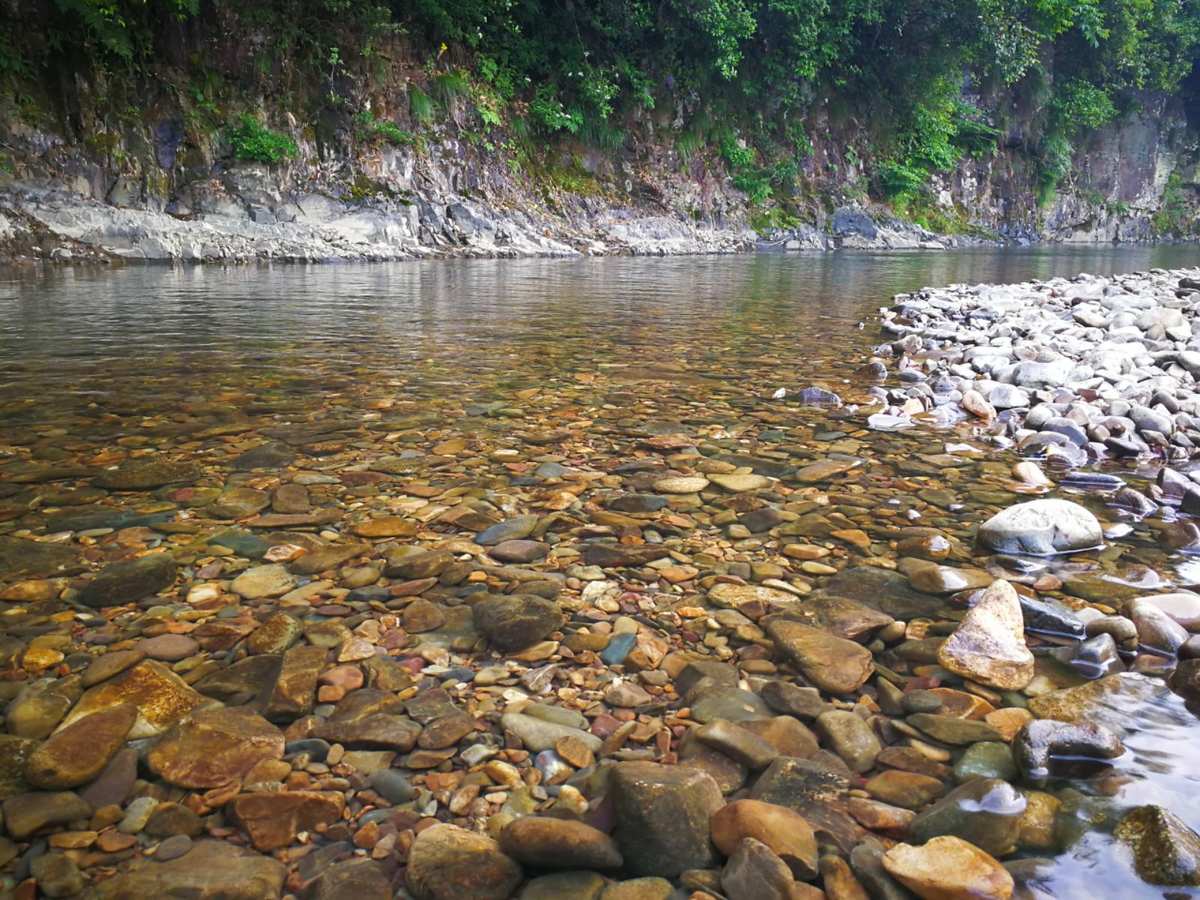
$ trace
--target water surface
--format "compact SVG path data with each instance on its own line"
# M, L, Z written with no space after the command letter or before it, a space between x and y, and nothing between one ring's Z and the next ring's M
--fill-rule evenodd
M898 292L955 282L1004 281L1197 265L1200 253L1192 247L1161 247L632 259L466 261L365 265L11 270L0 273L0 534L17 529L32 495L13 476L27 463L108 463L126 452L156 450L223 470L222 442L298 433L314 469L328 458L463 439L492 447L524 448L561 428L573 430L560 458L575 463L606 458L636 435L692 432L804 458L820 446L871 460L849 492L878 493L899 509L915 495L926 498L925 523L967 535L1004 489L1005 466L982 462L938 469L948 435L930 431L882 435L863 430L861 421L831 419L769 400L775 389L822 384L853 398L864 389L853 374L880 339L874 313ZM1129 712L1133 731L1118 779L1078 785L1087 794L1108 795L1112 810L1140 802L1158 802L1200 828L1198 725L1181 703L1170 699ZM1161 896L1163 891L1140 884L1101 822L1042 871L1043 896L1078 897L1102 880L1101 896ZM1154 535L1138 525L1119 560L1103 561L1112 578L1142 578L1152 568L1162 585L1191 585L1196 565L1159 547ZM509 476L497 456L463 464L483 481Z

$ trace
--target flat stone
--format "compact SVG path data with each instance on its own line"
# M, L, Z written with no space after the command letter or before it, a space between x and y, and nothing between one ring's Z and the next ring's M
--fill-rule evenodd
M488 554L501 563L512 564L523 564L530 563L543 559L548 555L550 548L548 544L538 541L513 539L501 542L492 547Z
M217 840L196 841L187 855L168 862L138 860L126 871L96 884L95 889L98 900L125 900L134 897L187 898L191 900L277 900L282 895L286 869L281 863L269 857Z
M81 676L81 683L84 688L91 687L111 678L142 661L145 657L145 653L139 649L112 651L93 658L91 662Z
M859 465L858 460L827 459L801 467L792 475L793 479L804 484L814 484L819 482L826 481L851 470Z
M95 779L79 791L80 796L94 809L114 804L118 805L123 804L130 794L137 778L138 762L137 750L127 747L119 750Z
M537 596L516 594L512 595L488 595L472 604L472 613L475 626L495 648L504 652L521 650L538 642L563 625L565 617L555 602Z
M851 770L861 774L870 770L882 748L880 741L871 728L861 717L848 710L831 710L821 714L816 720L815 729L827 744L847 765Z
M733 854L744 838L751 837L767 845L788 867L797 879L808 880L817 874L817 843L812 827L799 813L782 806L751 799L741 799L721 807L711 818L711 838L718 850L727 857Z
M234 818L251 839L256 849L266 852L291 845L300 831L312 831L322 825L329 825L339 820L346 801L342 793L332 791L284 791L242 794L234 798L229 805Z
M731 900L792 900L795 884L789 870L782 860L764 843L753 838L744 838L726 863L721 874L721 885L723 893Z
M945 792L945 787L939 779L924 775L892 769L881 772L868 779L864 787L872 797L883 802L913 810L919 809L940 796Z
M268 564L249 569L235 578L230 589L244 599L254 600L281 596L296 587L296 581L292 574L281 564Z
M265 491L243 486L235 486L224 489L216 500L205 509L208 515L216 519L238 519L254 515L268 506L271 498Z
M767 632L782 652L802 671L806 678L819 688L833 694L847 694L855 691L864 684L874 671L872 654L859 644L795 621L779 617L770 617L764 621Z
M6 725L9 732L17 737L43 739L49 735L60 723L80 697L80 682L74 679L57 680L51 679L41 679L26 684L9 704L5 710Z
M577 727L549 721L520 713L506 713L501 718L501 726L519 737L526 748L534 753L554 749L557 742L562 739L569 738L578 740L595 754L600 751L602 744L601 739Z
M696 738L707 745L753 771L758 771L769 765L778 754L775 748L767 741L755 733L726 720L717 720L706 723L696 731Z
M92 814L92 808L75 793L67 792L39 792L14 796L5 800L3 804L4 823L9 836L19 841L24 841L46 829L66 825L78 820L87 820Z
M392 750L400 752L407 752L413 749L422 733L421 726L402 716L380 713L354 721L327 721L317 726L313 731L314 735L352 749L363 750Z
M82 589L79 596L79 603L94 608L132 603L159 592L172 584L176 574L176 565L169 553L155 553L133 560L115 563L107 567Z
M748 603L758 604L768 609L775 605L782 604L788 606L795 604L797 599L793 594L778 589L760 585L744 585L729 583L718 583L708 590L708 599L719 607L737 609Z
M328 658L328 650L322 646L298 645L284 653L282 666L266 707L266 718L278 721L297 718L311 711L315 698L318 677Z
M698 493L708 487L710 482L707 478L700 476L671 476L655 481L653 487L656 492L670 494L689 494Z
M131 704L118 704L77 720L56 732L30 755L25 772L26 779L31 785L46 790L62 790L86 784L98 777L112 758L123 745L138 715L138 709Z
M172 484L190 483L198 479L202 473L199 467L190 463L159 461L125 463L113 469L103 471L92 480L95 485L107 490L122 491L146 491Z
M711 474L707 476L710 481L723 489L732 493L739 493L765 489L771 485L771 481L762 475L754 474L744 474L732 473L730 474Z
M302 633L302 627L296 618L285 613L279 612L271 615L247 637L245 646L248 653L253 655L270 654L282 654L298 640Z
M691 703L692 719L703 724L718 720L727 720L733 722L744 722L756 719L765 719L771 716L770 710L756 694L736 688L719 687L705 691Z
M172 727L150 751L147 757L147 766L158 776L169 783L183 788L203 790L222 786L240 780L257 764L265 760L281 759L284 751L284 738L281 732L258 714L243 708L227 708L197 712Z
M289 570L298 575L313 575L333 569L354 558L368 552L371 545L357 544L333 544L310 551L286 564Z
M138 714L129 736L130 740L158 736L202 703L204 698L160 662L146 659L107 681L87 689L62 724L69 725L95 712L128 702L137 708Z
M871 566L857 566L845 569L830 578L823 586L824 592L831 595L848 598L902 620L914 618L936 616L943 607L941 597L924 594L913 589L906 577L898 572Z
M937 740L947 744L962 745L983 741L996 741L1001 739L1000 734L991 726L982 721L960 718L948 715L925 713L909 715L907 722Z
M200 649L197 641L187 635L167 633L143 640L138 643L138 649L148 658L168 662L177 662L196 654Z
M979 848L960 838L948 835L933 838L920 847L902 843L894 846L883 855L883 864L886 871L924 900L960 900L964 898L992 898L1006 900L1013 895L1014 879L997 860Z
M410 537L416 534L419 524L415 521L396 516L384 516L368 519L351 526L351 531L357 536L372 539L395 537Z
M78 550L70 545L42 542L2 536L0 540L0 579L14 579L22 576L34 577L71 574L81 568Z
M533 515L515 517L495 524L478 533L475 538L475 542L481 546L494 546L510 540L520 540L528 537L534 532L540 517Z

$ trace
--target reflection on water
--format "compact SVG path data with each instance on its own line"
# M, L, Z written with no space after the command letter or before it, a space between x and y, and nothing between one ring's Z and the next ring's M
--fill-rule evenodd
M880 492L897 510L921 493L928 525L967 535L1003 488L1006 468L984 459L947 463L942 436L918 429L902 434L824 434L802 410L794 423L760 408L776 389L820 384L853 394L852 376L879 337L871 316L896 293L949 282L1001 281L1197 264L1195 248L1104 248L874 255L860 254L710 258L436 262L365 266L64 270L0 273L0 448L29 445L43 462L101 456L110 447L155 447L158 440L208 453L221 436L308 427L313 456L326 452L321 436L360 427L392 408L401 445L405 429L444 428L507 436L530 388L538 388L537 427L588 411L610 434L621 431L625 415L651 434L693 429L779 445L787 428L871 460L853 487ZM1175 697L1120 712L1131 728L1115 775L1077 786L1103 798L1101 819L1061 857L1041 868L1035 882L1047 897L1164 895L1140 882L1107 830L1124 806L1158 802L1200 829L1195 719ZM1200 562L1167 556L1156 535L1135 522L1120 557L1104 561L1106 580L1120 587L1199 583ZM1076 573L1073 562L1046 563L1064 577ZM1103 499L1079 494L1079 500L1097 508Z

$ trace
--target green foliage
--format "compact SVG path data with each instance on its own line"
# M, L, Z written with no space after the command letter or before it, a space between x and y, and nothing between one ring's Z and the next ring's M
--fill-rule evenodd
M429 125L435 120L435 104L433 98L418 85L410 83L408 93L410 113L414 121L422 125Z
M1045 137L1039 150L1037 197L1039 204L1044 206L1052 200L1057 186L1071 170L1073 153L1074 149L1070 141L1060 132L1052 132Z
M565 131L571 134L578 132L583 120L582 114L577 110L567 110L552 86L542 85L538 89L529 106L532 119L542 130L549 133Z
M165 0L8 0L0 6L0 87L16 96L44 96L71 83L96 91L123 84L122 109L134 98L159 99L137 91L168 71L191 133L214 130L252 94L292 110L311 123L327 122L330 108L357 109L399 51L425 54L428 78L407 88L412 127L418 132L448 110L480 146L570 136L612 153L627 147L626 133L676 126L675 149L686 163L708 147L718 150L735 184L757 203L782 205L796 188L796 160L812 154L813 127L834 135L850 119L870 132L860 146L876 194L916 208L931 175L954 167L963 155L984 156L997 148L1006 109L1034 110L1034 124L1022 133L1046 198L1069 172L1071 145L1083 145L1087 133L1136 108L1149 91L1175 91L1200 59L1200 0L574 0L405 0ZM389 123L357 124L368 138L406 144L412 136ZM230 90L210 90L201 75L217 69ZM214 52L214 35L247 36ZM405 48L398 51L384 39L403 31Z
M1110 95L1104 88L1077 78L1056 89L1051 109L1056 128L1070 134L1081 130L1101 127L1116 118L1117 110Z
M1165 186L1161 204L1152 221L1155 233L1161 236L1180 238L1197 236L1200 232L1200 194L1193 188L1189 191L1178 171L1174 171L1169 177Z
M884 195L891 200L903 200L916 195L924 188L929 174L925 168L893 160L886 160L878 167L878 176Z
M285 134L271 130L250 115L243 115L237 124L230 127L227 131L227 137L235 158L242 161L252 161L270 164L277 164L296 155L298 148L293 139Z
M363 110L355 116L355 126L356 136L359 140L368 142L378 140L382 140L398 146L412 146L418 141L413 133L400 128L397 124L388 120L376 119L368 110Z
M449 107L454 101L469 95L471 88L470 77L464 70L456 70L438 74L431 80L431 94L443 105Z

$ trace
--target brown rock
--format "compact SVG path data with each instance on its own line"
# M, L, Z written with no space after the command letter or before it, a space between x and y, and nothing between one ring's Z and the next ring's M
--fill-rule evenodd
M340 819L345 803L344 794L332 791L284 791L243 794L234 798L230 805L234 817L250 837L256 848L264 852L283 848L292 843L300 831L312 831L319 826L332 824Z
M784 861L795 876L802 880L812 878L817 872L817 845L813 829L800 814L781 806L752 799L741 799L722 807L712 817L710 822L712 841L725 856L732 856L744 838L753 838L765 844Z
M1034 657L1025 644L1023 614L1015 589L1007 581L997 580L986 589L955 630L938 650L938 662L944 668L960 676L1000 690L1019 690L1025 687L1034 676Z
M265 715L272 720L288 720L297 718L310 712L314 702L318 677L329 653L325 648L311 645L294 646L284 654L282 668L268 702Z
M920 847L902 843L894 846L882 856L885 871L924 900L963 900L968 897L983 900L1007 900L1012 896L1014 885L1012 877L996 859L977 847L959 838L947 835L933 838Z
M550 817L526 816L510 822L501 832L499 843L502 851L522 864L540 868L571 869L614 869L622 866L622 856L614 840L603 832L582 822Z
M128 736L130 740L152 737L162 733L198 706L204 698L159 661L145 660L111 679L87 690L64 720L64 727L100 710L126 703L134 705L139 713Z
M727 862L721 874L721 887L728 900L791 900L794 883L787 865L765 844L751 837L742 840Z
M618 763L613 769L610 788L617 818L617 826L614 836L631 874L673 877L690 868L706 868L714 862L713 848L709 838L709 821L713 813L723 805L723 799L719 787L710 775L695 769L638 761Z
M109 679L117 675L140 662L145 658L145 654L139 649L114 651L95 658L81 676L81 685L86 689Z
M76 721L56 732L29 757L25 772L28 783L43 790L60 790L86 784L101 774L111 759L124 744L138 714L137 708L130 704L118 704Z
M198 712L174 726L147 755L147 764L151 770L166 781L180 787L203 790L218 787L238 781L259 761L282 758L285 740L282 732L258 714L243 708L231 708Z
M485 836L448 824L438 824L421 831L409 852L406 880L408 888L417 900L461 900L468 897L474 900L508 900L523 877L521 867L501 850L497 842Z
M807 679L821 689L834 694L854 693L874 672L873 658L869 650L852 641L841 638L820 629L793 620L777 617L769 617L763 621L768 633L780 649L803 673Z
M149 860L138 861L127 871L95 885L97 900L123 900L154 897L173 900L275 900L282 895L286 868L275 860L222 841L207 840L196 842L186 855L168 862Z

